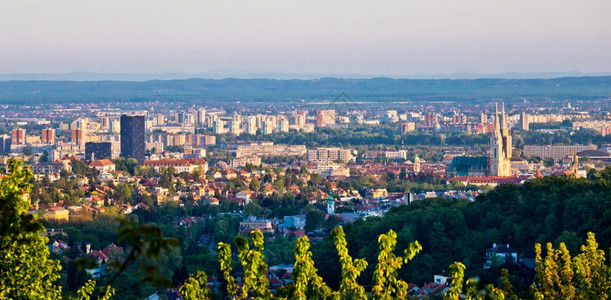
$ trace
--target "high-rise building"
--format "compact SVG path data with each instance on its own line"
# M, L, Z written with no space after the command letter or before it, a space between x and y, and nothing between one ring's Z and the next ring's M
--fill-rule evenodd
M520 129L524 131L528 131L529 129L529 115L524 112L522 112L520 116L519 125L520 123Z
M182 111L177 113L177 121L179 124L183 124L186 123L186 113Z
M278 120L278 128L279 132L288 132L289 130L289 123L287 118L285 117L280 117Z
M6 153L10 152L12 140L10 136L6 135L0 135L0 153Z
M199 108L197 112L196 122L198 126L203 126L205 123L206 114L206 110L203 108Z
M297 114L295 118L295 123L299 129L303 128L305 126L306 122L306 116L302 114Z
M83 130L79 129L74 129L72 130L71 131L71 139L72 143L77 144L75 145L80 145L84 143L84 137Z
M335 120L336 114L335 110L319 110L317 113L317 127L324 127L333 124L335 124Z
M438 124L438 118L437 114L433 113L434 112L430 112L425 115L425 117L424 126L427 127L431 128L432 127L436 127Z
M165 116L161 114L160 114L153 116L153 126L163 126L165 123Z
M12 139L12 144L15 145L25 145L26 143L26 133L25 129L19 128L18 129L14 129L11 131Z
M109 133L120 133L120 121L118 120L112 120L110 123L109 129Z
M223 134L227 132L225 132L224 123L225 123L223 120L219 119L215 121L214 120L213 131L216 134Z
M467 122L467 120L466 115L462 114L456 114L452 116L452 124L457 125L462 124L466 124Z
M46 128L48 129L43 129L41 135L41 143L44 144L54 144L55 140L55 130L50 128Z
M274 133L273 132L274 126L275 125L273 121L269 120L265 120L261 129L261 133L265 135Z
M101 127L103 128L107 128L105 129L109 128L110 124L110 118L106 117L102 117L104 118L101 118Z
M112 157L112 142L87 142L85 145L85 159L91 160L91 161L104 159Z
M488 117L486 113L482 112L480 116L480 123L485 124L489 123L488 122Z
M139 163L143 163L145 159L145 120L144 116L122 115L120 119L121 149L121 156L127 158L135 158Z
M252 116L248 116L246 122L246 134L255 135L256 135L257 131L257 121L256 117Z
M407 134L407 133L415 130L416 129L415 124L414 122L403 122L405 123L401 123L401 134L403 135Z
M240 126L240 122L234 118L233 120L229 122L229 132L234 136L239 136L241 132Z
M204 138L204 146L207 147L216 145L216 136L212 135L205 135Z

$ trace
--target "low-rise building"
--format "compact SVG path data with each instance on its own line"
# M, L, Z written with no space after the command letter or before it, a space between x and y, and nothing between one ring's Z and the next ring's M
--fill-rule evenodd
M72 173L72 167L66 162L68 161L62 162L57 162L39 163L32 165L32 172L35 174L50 174L59 173L63 170L65 170L70 173L71 171Z
M239 227L239 232L242 233L248 233L252 231L257 230L261 231L263 233L274 233L275 231L276 226L275 225L272 221L268 220L259 220L252 218L250 218L246 221L240 222Z
M63 222L68 222L69 220L69 212L68 210L61 207L52 207L54 208L49 208L45 214L45 218L50 221Z
M492 247L487 249L485 258L484 269L488 269L496 264L511 263L518 263L517 256L517 251L509 246L509 244L498 244L494 243Z
M115 171L115 164L111 161L107 159L102 159L104 160L97 160L90 163L89 167L94 168L101 173L110 173Z
M162 159L160 160L148 160L143 163L143 166L152 168L158 173L162 171L163 169L173 167L176 171L178 173L186 172L191 173L196 169L197 165L192 164L188 159Z

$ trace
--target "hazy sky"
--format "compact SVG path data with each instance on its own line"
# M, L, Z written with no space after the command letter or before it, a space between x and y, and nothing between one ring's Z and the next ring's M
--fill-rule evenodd
M397 75L451 73L554 72L572 71L591 72L611 72L611 0L584 0L574 1L552 0L471 0L379 1L287 0L278 1L252 0L230 1L178 0L171 1L95 0L54 1L0 0L0 73L60 73L80 71L114 73L154 73L173 72L190 73L235 71L264 73L264 72Z

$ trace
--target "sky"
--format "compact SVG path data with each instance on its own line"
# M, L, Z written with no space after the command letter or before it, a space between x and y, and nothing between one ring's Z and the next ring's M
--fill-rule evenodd
M176 0L172 1L102 0L54 0L0 0L0 73L58 73L81 72L108 73L254 73L343 74L367 74L385 76L424 74L531 72L562 72L573 71L591 73L611 71L611 0L459 0L394 1L320 0L246 0L238 1Z

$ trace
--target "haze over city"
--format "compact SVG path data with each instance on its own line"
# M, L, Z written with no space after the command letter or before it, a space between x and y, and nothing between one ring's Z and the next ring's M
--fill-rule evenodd
M492 74L512 72L527 73L561 72L602 73L611 71L610 2L604 0L570 1L313 1L46 1L11 1L0 3L0 73L59 73L82 72L104 73L273 74L277 73L370 76L405 76L461 73Z

